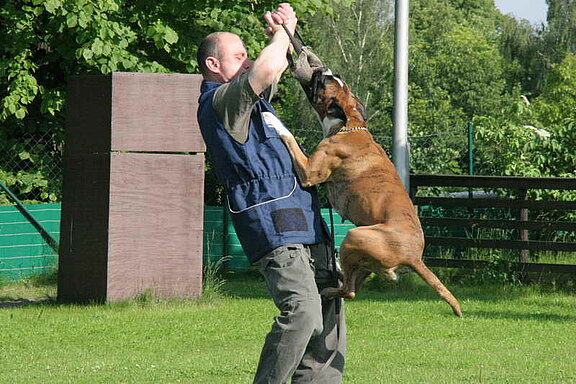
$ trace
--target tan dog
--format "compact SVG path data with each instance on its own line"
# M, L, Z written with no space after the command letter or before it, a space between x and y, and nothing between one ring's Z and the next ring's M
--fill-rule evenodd
M276 128L289 151L299 178L304 187L326 182L329 201L340 215L358 226L349 231L341 245L340 252L344 275L342 287L325 289L322 293L324 296L354 298L366 278L373 272L388 279L396 280L398 267L408 266L417 273L448 302L457 316L462 315L458 302L451 293L423 263L424 235L415 209L393 165L383 149L373 139L366 127L364 107L343 81L332 74L330 70L321 67L314 70L311 81L303 84L308 97L323 125L325 137L309 157L304 154L291 133L282 126Z

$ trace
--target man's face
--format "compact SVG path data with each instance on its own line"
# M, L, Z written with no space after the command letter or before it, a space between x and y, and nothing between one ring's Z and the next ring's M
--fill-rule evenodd
M250 68L252 62L248 57L246 49L242 41L237 35L231 34L227 34L220 37L218 48L219 54L219 74L222 82L227 82L233 79L234 77Z

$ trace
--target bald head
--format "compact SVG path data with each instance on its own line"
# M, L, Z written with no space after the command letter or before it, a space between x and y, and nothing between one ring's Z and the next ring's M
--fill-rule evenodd
M218 48L221 35L227 34L227 32L216 32L210 34L203 39L198 47L197 56L197 61L200 68L202 74L205 75L207 74L208 70L206 66L206 58L211 57L220 58Z
M216 32L210 34L203 39L198 48L197 57L197 61L201 71L205 79L224 82L228 81L239 72L247 69L251 65L251 61L247 57L246 47L238 35L228 32ZM229 72L234 70L234 74Z

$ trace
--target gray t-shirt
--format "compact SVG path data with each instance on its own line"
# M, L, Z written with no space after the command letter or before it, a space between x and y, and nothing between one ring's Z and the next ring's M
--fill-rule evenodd
M256 95L248 81L250 70L239 75L229 82L222 85L215 91L212 103L216 112L223 123L225 128L234 139L240 143L245 143L248 138L250 119L253 106L261 97L270 101L276 89L275 83L260 95Z

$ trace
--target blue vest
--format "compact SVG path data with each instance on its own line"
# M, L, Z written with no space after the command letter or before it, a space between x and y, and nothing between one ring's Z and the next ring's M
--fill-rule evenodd
M229 135L212 106L213 94L222 83L203 81L199 102L198 119L207 150L217 176L225 188L228 201L228 206L236 232L249 261L253 263L272 250L284 244L313 244L328 241L329 237L327 227L320 214L320 207L315 188L304 188L300 185L287 149L274 129L266 124L262 116L262 112L275 112L268 101L261 99L253 106L247 142L241 144Z

